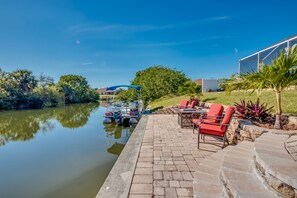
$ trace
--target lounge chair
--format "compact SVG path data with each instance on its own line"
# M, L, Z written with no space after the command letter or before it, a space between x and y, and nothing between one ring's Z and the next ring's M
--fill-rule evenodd
M235 108L231 106L229 106L226 110L226 111L222 120L220 123L216 123L204 122L203 119L200 119L200 123L198 127L197 126L198 136L198 148L199 150L200 139L203 134L203 139L205 142L205 135L213 136L217 137L222 138L223 142L223 144L222 148L226 147L225 146L226 136L226 132L227 130L232 117L235 111Z
M203 115L198 118L192 118L193 128L193 134L195 129L196 128L200 125L201 121L202 118L203 122L214 123L218 123L221 118L224 109L223 106L220 104L212 104L206 116L203 116Z

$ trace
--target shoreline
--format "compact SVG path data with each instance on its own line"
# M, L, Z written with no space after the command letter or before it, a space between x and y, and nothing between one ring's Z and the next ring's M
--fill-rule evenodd
M113 197L121 197L125 198L129 196L130 189L139 154L148 120L148 116L143 115L136 127L133 133L129 139L120 155L108 175L96 196L96 198Z

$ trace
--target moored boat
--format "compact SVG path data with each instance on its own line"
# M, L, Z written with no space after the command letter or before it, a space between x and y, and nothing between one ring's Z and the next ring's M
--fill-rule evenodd
M141 94L137 95L139 96L138 101L134 102L135 101L132 101L128 103L122 101L120 102L112 103L111 106L105 114L104 116L105 118L103 122L104 124L108 124L113 122L114 121L119 125L129 126L130 125L136 125L141 117L143 108L143 103L141 99L140 98ZM114 90L120 87L125 87L132 88L136 89L140 91L141 87L140 86L126 85L120 85L118 86L108 87L107 90Z

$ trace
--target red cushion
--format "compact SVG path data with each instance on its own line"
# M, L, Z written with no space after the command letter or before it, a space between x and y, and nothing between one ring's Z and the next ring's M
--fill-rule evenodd
M107 112L106 111L105 116L113 116L113 113L111 112Z
M220 125L203 124L202 125L201 123L199 127L200 129L200 133L205 134L207 134L219 136L224 136L224 132L221 127Z
M196 124L196 125L200 125L201 121L200 123L200 119L194 119L193 117L192 122Z
M200 132L206 130L210 131L210 130L219 132L223 132L222 128L221 130L221 125L207 124L202 124L204 123L200 124Z
M204 123L205 122L212 123L217 123L219 120L219 118L216 118L214 117L218 117L222 115L223 110L223 106L219 104L212 104L205 118L203 118ZM192 122L196 124L196 125L200 125L201 124L200 119L192 119Z
M226 110L224 117L221 123L224 124L229 124L230 121L234 112L235 112L235 108L233 106L229 106Z
M190 108L194 108L196 106L196 102L197 101L193 100L190 105Z
M189 101L185 99L183 100L181 100L180 103L179 108L186 108L188 105Z
M203 134L207 134L217 136L223 137L225 133L224 132L220 132L209 130L203 130L203 131L199 133Z
M223 107L222 105L218 104L212 104L210 108L208 114L207 112L207 117L213 117L211 118L206 118L207 120L207 122L217 122L220 120L217 118L213 118L216 117L221 116L224 108Z

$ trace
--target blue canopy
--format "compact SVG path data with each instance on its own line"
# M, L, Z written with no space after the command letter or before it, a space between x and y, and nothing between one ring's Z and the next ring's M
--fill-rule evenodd
M141 86L129 85L119 85L115 86L107 87L106 91L107 90L114 90L120 87L124 87L133 88L139 90L141 89Z

